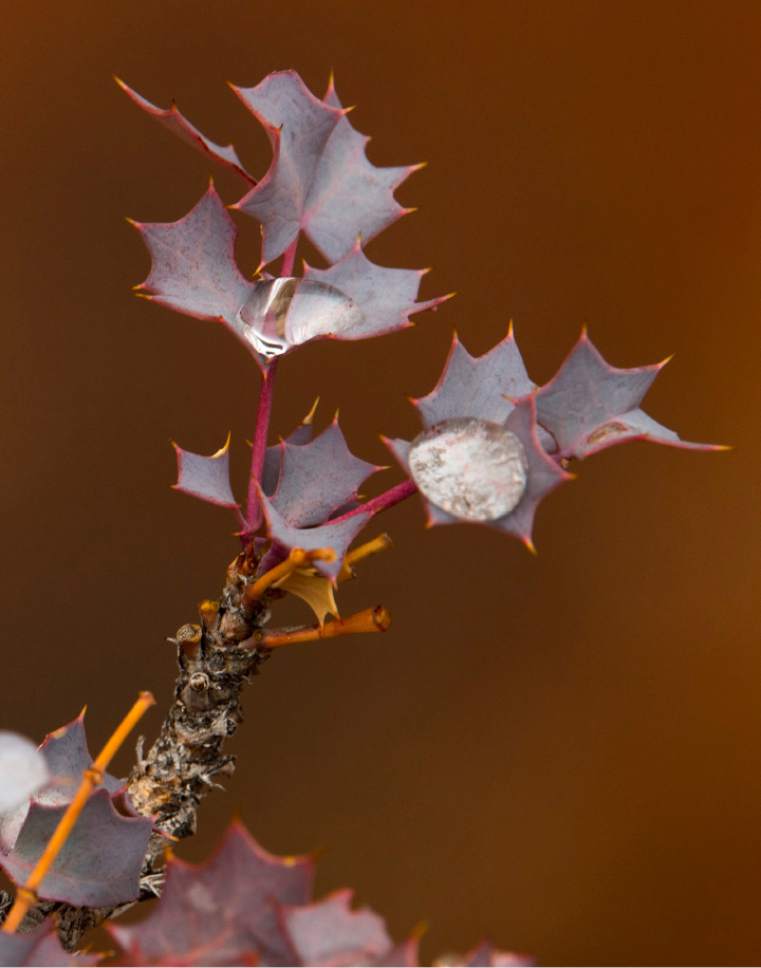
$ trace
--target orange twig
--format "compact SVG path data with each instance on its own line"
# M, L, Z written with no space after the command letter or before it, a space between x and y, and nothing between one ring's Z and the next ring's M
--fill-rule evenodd
M37 890L65 843L93 789L102 782L104 773L111 760L133 728L155 700L151 692L142 692L133 706L116 729L90 767L84 771L80 786L58 824L46 847L24 885L17 888L15 901L2 926L2 932L15 933L29 909L37 900Z
M317 560L332 562L335 558L335 552L330 548L320 548L308 551L300 548L294 548L285 560L260 576L254 583L247 588L244 597L245 604L250 605L261 597L268 588L285 578L298 568L309 562Z
M392 541L390 537L387 533L383 533L348 552L344 559L344 563L338 577L339 580L344 580L353 576L353 565L365 558L388 549L392 546Z
M280 631L276 630L263 633L260 643L270 649L292 644L307 642L355 633L365 633L384 632L389 628L391 621L390 612L381 605L358 612L346 619L332 621L320 627L309 627Z

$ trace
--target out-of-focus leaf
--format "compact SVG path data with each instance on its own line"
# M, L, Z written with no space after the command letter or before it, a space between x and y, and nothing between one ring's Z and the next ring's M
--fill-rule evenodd
M139 876L153 824L149 818L124 817L114 809L108 790L98 789L91 795L64 846L38 889L39 896L46 899L63 901L76 906L103 906L116 905L135 899L139 892ZM17 884L25 883L65 811L66 807L46 807L33 802L11 851L0 854L0 865Z
M280 926L276 904L304 904L310 898L314 873L311 860L304 858L278 858L264 851L238 822L230 826L218 851L203 864L193 865L172 858L167 862L165 886L158 904L144 921L134 925L108 924L109 931L125 950L131 965L237 965L250 962L251 955L258 956L258 963L266 965L294 965L294 953Z
M533 965L535 962L527 956L498 950L489 941L484 941L465 955L462 964L467 968L522 968Z
M507 335L489 351L478 357L472 357L455 334L443 373L436 387L427 395L412 401L420 412L425 428L446 419L470 417L502 423L513 408L510 398L524 397L535 388L528 376L510 326Z
M7 934L0 932L0 968L66 968L72 968L96 965L100 963L100 956L96 954L70 953L64 950L53 927L47 922L30 932Z
M236 317L254 285L240 273L234 255L236 229L233 221L211 182L209 188L197 205L183 218L171 223L133 223L141 234L152 258L151 270L145 281L135 288L140 295L190 316L224 322L239 336Z
M354 340L380 335L411 326L410 315L434 308L447 299L449 295L420 302L416 302L422 277L428 270L411 270L378 266L367 259L361 247L362 241L358 239L348 253L338 262L324 270L305 265L304 278L330 285L350 297L361 313L361 317L354 325L334 334L339 339Z
M36 792L49 781L49 773L45 759L32 742L19 734L3 730L0 733L0 814L6 814L16 810L21 806Z
M352 891L344 889L335 892L322 900L300 907L285 907L282 912L284 928L298 957L300 964L312 966L365 966L374 965L393 948L393 943L387 932L383 918L366 908L355 911L351 909Z
M665 363L627 369L620 369L609 365L589 339L585 330L554 378L539 390L537 397L538 420L557 440L560 456L583 458L615 444L634 439L644 439L673 446L703 450L721 449L711 445L689 443L681 440L675 432L657 423L640 409L640 404Z
M299 445L286 441L281 442L281 471L276 489L271 497L271 503L283 518L291 525L301 528L323 523L339 508L356 499L359 486L370 476L382 468L355 457L350 451L336 418L322 433L308 443Z
M47 735L39 748L39 754L45 762L50 781L32 797L32 801L44 806L59 806L68 804L74 796L80 784L84 770L91 766L92 759L88 746L84 722L84 708L77 718ZM28 799L16 809L0 816L0 849L8 851L12 848L28 812L29 804ZM123 782L105 772L102 785L113 797L123 789Z
M213 454L208 456L199 455L181 448L175 443L178 480L172 488L213 504L229 508L239 507L231 488L229 469L229 456L230 434L225 444Z
M253 88L234 88L239 97L265 127L273 146L273 159L267 174L235 206L263 223L264 242L263 259L268 263L283 253L302 230L330 262L335 262L351 250L358 235L367 241L406 212L393 198L394 190L418 165L378 169L367 160L365 149L368 138L355 131L346 117L331 82L324 102L313 96L295 71L284 71L271 74Z
M245 170L232 145L218 145L204 135L181 114L174 102L166 109L161 109L143 97L119 78L115 78L118 85L136 105L183 141L195 148L205 156L225 166L230 168L251 184L256 180Z

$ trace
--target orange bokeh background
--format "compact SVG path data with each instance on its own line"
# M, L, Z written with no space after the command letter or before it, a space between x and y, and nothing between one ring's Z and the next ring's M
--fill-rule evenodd
M319 892L347 884L384 916L397 939L425 919L424 958L464 949L484 935L547 964L748 964L761 959L761 737L759 620L759 324L761 320L761 7L742 4L558 3L145 2L97 5L74 0L7 8L0 70L3 142L2 567L4 604L2 726L40 737L89 703L89 730L95 747L143 687L168 701L174 657L164 638L195 615L196 601L215 594L236 545L226 513L173 493L171 439L208 454L233 430L235 479L242 480L259 380L252 360L223 330L135 300L129 288L147 273L148 257L123 216L164 222L183 215L204 192L205 161L139 113L110 81L113 71L160 105L175 95L186 114L217 141L233 140L256 173L268 166L269 145L223 82L252 85L272 69L294 67L320 93L330 68L376 163L430 162L398 194L421 210L372 242L367 252L382 265L432 266L423 294L458 290L458 297L405 333L360 344L310 344L282 365L273 428L286 433L320 393L323 422L339 407L350 444L367 460L388 461L377 433L409 437L418 425L404 395L427 393L440 371L454 327L474 353L499 340L510 317L534 380L549 379L585 321L605 356L624 367L676 355L649 397L648 412L688 438L733 443L732 453L703 455L634 443L593 458L539 510L536 561L516 542L478 527L424 529L416 500L385 516L396 548L368 562L339 599L345 613L382 601L395 616L390 633L283 650L246 692L247 720L232 744L240 770L202 809L199 835L181 849L188 859L205 856L236 809L264 846L280 853L321 848ZM256 265L256 229L244 223L242 264ZM216 181L227 202L240 195L240 184L222 171ZM309 618L295 603L275 613L284 622ZM400 479L391 469L373 487Z

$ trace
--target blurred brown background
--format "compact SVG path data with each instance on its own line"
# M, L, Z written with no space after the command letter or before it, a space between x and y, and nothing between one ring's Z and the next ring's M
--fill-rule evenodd
M426 919L425 957L465 948L485 935L548 964L744 964L761 960L761 653L758 630L759 530L758 381L761 311L761 8L757 4L531 3L168 2L90 3L71 1L6 7L2 43L2 440L3 726L40 737L88 704L91 741L96 748L140 688L150 688L166 705L174 659L164 640L216 591L236 545L226 513L173 493L172 439L207 454L233 429L237 475L243 475L259 378L252 360L223 330L135 300L129 288L147 273L148 256L123 217L173 221L201 197L208 171L205 161L138 112L112 84L113 71L162 106L174 95L191 119L218 141L233 140L256 173L269 163L267 140L223 82L252 85L272 69L294 66L319 93L332 66L356 127L373 135L370 158L381 165L428 160L399 196L421 210L372 242L369 254L384 265L433 266L424 294L458 289L460 296L409 332L366 343L309 345L281 366L274 429L287 432L320 392L323 421L340 405L347 438L363 458L387 461L376 433L411 436L418 425L404 395L426 393L439 374L454 326L474 353L492 346L512 316L533 378L548 379L586 322L606 357L624 367L676 355L648 399L648 412L689 438L734 443L730 454L702 455L637 444L596 456L539 511L536 561L518 543L478 528L424 530L416 501L385 516L396 549L368 563L340 598L345 613L382 600L395 615L389 635L284 650L246 694L247 721L233 744L241 765L226 794L210 798L186 857L202 858L236 809L266 847L282 853L322 847L319 892L347 884L386 917L396 938ZM249 269L256 262L254 223L245 221L241 255ZM242 191L232 175L216 174L226 201ZM308 617L294 605L278 615Z

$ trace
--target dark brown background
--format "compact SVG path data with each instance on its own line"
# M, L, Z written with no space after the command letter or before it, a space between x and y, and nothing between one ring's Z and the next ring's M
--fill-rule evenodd
M147 255L122 216L169 221L188 211L206 186L206 163L131 107L110 80L115 71L159 104L175 95L189 116L219 141L234 140L256 172L266 169L269 147L223 81L252 85L272 69L293 66L320 92L332 65L356 126L372 134L375 163L431 162L400 194L421 209L373 242L369 253L382 264L432 267L425 294L457 289L461 295L410 332L363 344L307 346L282 366L274 429L286 432L320 392L325 420L338 405L353 449L368 459L386 460L376 434L413 435L417 422L403 395L428 392L440 370L453 326L475 353L497 341L511 315L534 379L548 379L586 321L601 349L617 365L634 365L678 354L651 394L648 410L688 438L735 443L730 454L702 455L637 444L598 456L540 509L536 561L517 543L477 528L425 530L415 501L386 516L397 546L342 592L345 612L383 600L395 614L387 637L348 639L278 655L247 695L248 720L234 744L242 764L227 793L210 799L187 857L204 856L236 808L266 847L282 852L323 847L319 890L351 884L400 937L422 918L430 924L423 955L463 949L484 935L549 964L757 963L761 957L761 735L759 634L758 363L761 310L761 7L738 4L560 3L140 2L96 4L69 0L6 9L0 63L3 146L2 288L3 725L39 737L87 704L94 747L142 687L167 700L174 658L163 640L215 591L236 546L226 514L173 493L171 438L207 453L232 429L241 476L258 385L254 363L224 331L133 299L128 288L147 272ZM243 264L255 264L253 223L245 223ZM217 183L229 202L241 186L223 173Z

